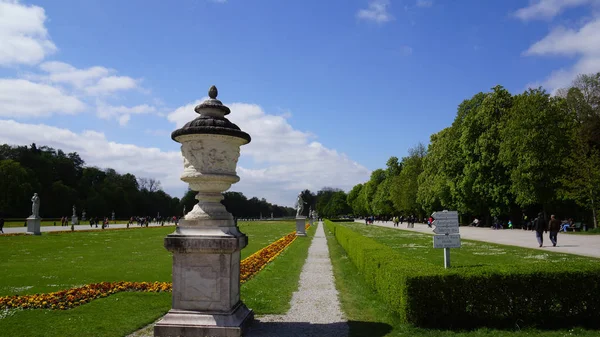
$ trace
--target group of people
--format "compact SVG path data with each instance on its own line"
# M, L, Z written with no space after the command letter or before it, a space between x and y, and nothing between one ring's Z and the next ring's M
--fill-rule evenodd
M536 237L540 248L543 246L543 233L549 233L549 238L553 246L557 246L557 235L561 228L561 221L556 218L555 215L551 215L549 222L547 220L541 211L533 221L533 228L536 233Z
M571 219L563 221L558 220L555 215L551 215L548 220L542 211L534 219L530 219L524 214L522 226L523 230L528 230L535 231L539 247L543 247L543 234L549 232L549 238L553 246L557 246L557 235L560 230L564 230L565 231L573 226L573 220ZM494 217L491 228L497 230L504 228L503 222L496 217ZM479 227L485 225L479 219L475 218L469 226ZM509 219L506 225L508 229L514 229L513 222Z
M141 227L145 226L146 228L151 223L156 223L164 226L165 222L177 224L179 219L175 216L171 217L166 217L158 216L153 218L149 216L132 216L127 223L127 228L131 225L136 224Z
M394 227L399 227L405 220L407 223L407 228L414 228L414 225L417 220L417 217L413 215L406 217L403 215L399 215L401 216L394 216L392 220Z
M93 217L89 219L90 228L91 227L93 227L95 225L96 228L98 228L99 221L97 217ZM102 228L108 228L109 226L109 218L107 217L105 217L102 222Z

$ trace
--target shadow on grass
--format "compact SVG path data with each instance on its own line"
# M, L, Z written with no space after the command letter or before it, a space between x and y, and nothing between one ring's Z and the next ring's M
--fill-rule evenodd
M392 326L384 323L353 321L323 324L315 324L304 322L261 322L259 318L254 321L249 329L244 335L244 337L278 337L282 336L291 337L347 337L357 337L361 336L378 337L383 337L392 331Z

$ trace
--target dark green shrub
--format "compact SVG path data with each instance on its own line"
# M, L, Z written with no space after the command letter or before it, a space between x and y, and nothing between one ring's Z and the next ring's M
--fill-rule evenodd
M578 326L600 328L600 266L580 265L567 263L562 265L541 263L533 265L513 266L506 268L490 266L463 271L454 269L445 270L440 266L424 261L409 260L391 248L372 239L363 236L340 224L325 220L327 227L346 251L351 261L355 264L370 287L378 292L384 302L399 315L403 322L429 328L469 329L478 327L513 328L535 327L540 328L564 328Z

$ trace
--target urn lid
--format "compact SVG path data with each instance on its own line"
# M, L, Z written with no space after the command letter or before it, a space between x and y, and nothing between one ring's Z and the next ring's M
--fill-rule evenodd
M236 125L223 116L231 112L227 106L223 105L221 101L217 99L218 91L214 85L208 90L209 98L194 108L196 113L201 115L186 124L183 127L172 132L171 138L176 141L178 136L193 134L212 134L233 136L244 139L249 143L251 139L250 135L243 131Z

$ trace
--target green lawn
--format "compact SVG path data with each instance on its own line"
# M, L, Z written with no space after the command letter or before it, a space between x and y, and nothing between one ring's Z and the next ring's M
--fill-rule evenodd
M171 281L171 254L163 248L164 236L174 231L173 227L151 227L142 229L95 232L79 232L49 235L0 237L0 268L3 272L0 278L0 296L20 294L42 293L66 289L85 284L106 281ZM151 323L169 310L171 305L171 293L119 293L76 308L64 311L42 310L18 310L0 311L0 329L2 335L13 336L123 336ZM269 266L254 278L244 284L242 288L243 298L247 305L259 314L284 310L296 287L300 271L295 275L292 268L302 265L307 252L309 238L299 238L305 241L297 240ZM239 222L240 230L249 236L249 244L242 252L242 259L294 230L294 222ZM268 288L271 300L263 301L264 296L255 293ZM283 275L276 283L270 278L259 277L264 273L270 273L274 280L277 275Z
M559 253L547 251L495 244L461 239L461 248L451 250L451 265L454 270L491 267L495 270L510 269L520 265L545 263L554 264L575 264L579 265L598 264L600 260L576 255ZM433 249L433 240L431 235L376 226L366 226L356 223L344 223L343 225L364 236L375 240L390 247L411 259L418 260L436 265L443 266L443 249ZM532 236L532 242L536 240Z
M391 336L456 337L489 337L504 336L527 337L600 336L600 331L582 329L578 328L567 330L550 331L530 329L521 331L516 324L513 330L480 329L472 331L459 331L424 329L400 323L400 319L389 310L376 292L372 291L362 278L360 273L331 233L325 228L326 234L337 287L342 308L349 322L350 332L350 337L368 336L375 337ZM428 235L371 226L367 227L358 225L355 229L376 240L399 249L415 258L422 255L433 263L442 265L444 259L435 255L441 255L441 250L425 249L419 246L431 247L432 238ZM464 248L475 253L488 253L497 255L474 255L475 261L471 262L463 255L458 254L459 248L452 251L453 265L460 266L474 266L491 263L504 263L508 266L517 260L529 256L536 256L537 251L506 246L468 241ZM562 254L550 253L552 261L559 262ZM598 263L598 260L584 258L594 263ZM530 258L526 258L522 263L536 263L528 262ZM540 258L531 258L533 262ZM568 255L569 259L574 256Z

